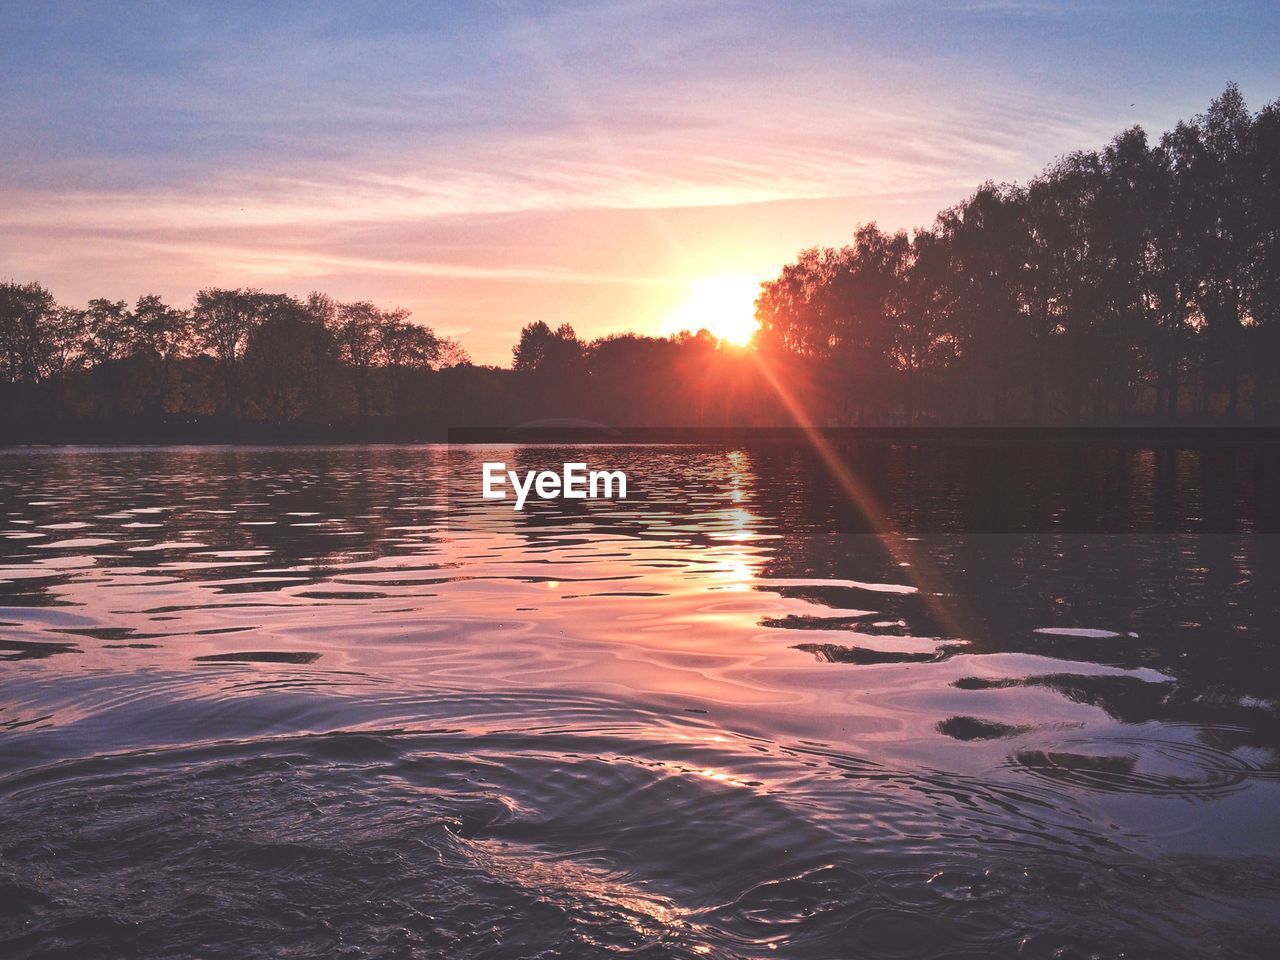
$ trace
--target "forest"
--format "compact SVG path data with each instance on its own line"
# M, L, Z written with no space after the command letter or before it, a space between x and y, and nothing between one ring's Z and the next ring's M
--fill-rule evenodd
M498 426L564 416L623 426L788 426L1277 424L1280 416L1280 100L1252 113L1234 84L1203 111L1153 141L1140 126L1123 131L1102 148L1066 154L1026 184L985 183L925 228L889 233L872 223L858 227L846 247L805 249L759 290L756 338L745 348L718 341L705 331L658 338L623 332L589 341L538 320L523 327L509 368L473 365L461 344L413 321L405 310L244 289L202 289L186 307L146 294L132 303L96 298L83 307L62 306L39 282L0 282L0 437L6 440L235 437L253 428L360 437L431 436L450 426Z

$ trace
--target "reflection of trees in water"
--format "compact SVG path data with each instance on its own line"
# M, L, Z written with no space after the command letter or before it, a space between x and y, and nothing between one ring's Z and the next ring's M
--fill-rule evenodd
M1280 513L1272 493L1280 482L1280 451L1267 444L1151 447L1135 442L1055 442L1042 439L978 439L960 436L919 442L858 440L836 445L843 464L882 512L870 520L831 480L818 454L802 443L762 443L753 449L754 493L760 514L783 529L872 533L881 525L905 533L1126 533L1187 531L1216 532L1280 530Z
M940 638L936 652L889 652L836 643L803 643L799 647L828 662L860 664L942 660L959 653L1027 653L1127 669L1148 667L1174 678L1170 684L1082 675L1039 684L1128 722L1151 720L1241 724L1269 744L1280 740L1264 729L1272 720L1280 664L1267 642L1267 623L1280 622L1280 598L1267 585L1279 581L1280 544L1267 535L1121 533L1183 526L1213 530L1255 527L1270 505L1263 493L1275 468L1274 452L1253 448L1157 449L1117 446L1023 445L1004 448L866 444L844 452L889 510L892 523L907 530L976 529L976 535L897 537L892 550L877 536L833 532L853 513L810 450L794 444L763 444L725 455L695 450L681 456L685 469L674 474L645 471L648 451L632 451L626 465L644 479L649 501L575 511L534 510L513 520L529 543L548 547L576 534L604 533L678 543L690 549L704 549L732 526L730 500L751 519L752 562L759 579L808 578L812 584L769 589L828 609L831 614L763 620L764 625L793 629L844 629L872 635ZM923 560L942 579L912 594L823 585L824 579L914 585ZM1105 628L1118 634L1104 639L1035 633L1053 625ZM1060 535L997 535L981 531L989 529L1055 527ZM536 467L545 453L520 461L522 469ZM684 527L653 526L655 516ZM917 563L902 567L904 549ZM842 616L850 608L874 613Z
M944 659L953 654L1025 653L1083 664L1083 670L1012 678L961 678L961 689L1048 688L1074 702L1096 706L1123 723L1180 722L1214 727L1216 736L1237 745L1280 749L1280 718L1275 697L1280 687L1280 667L1270 631L1280 619L1280 537L1213 535L1012 536L926 537L911 546L944 576L942 604L963 604L966 615L965 647L940 646L936 654L888 654L835 644L800 644L824 661L856 664ZM844 588L783 588L782 593L831 609L831 617L813 615L803 627L918 637L947 637L934 608L920 595L875 593ZM867 573L867 557L881 556L885 575L896 573L886 551L867 535L835 539L787 537L764 568L764 576L807 576L836 579ZM1170 678L1166 683L1128 676L1091 676L1090 664L1133 670L1147 667ZM1097 629L1106 636L1038 633L1044 627ZM848 607L877 612L852 618L839 614ZM911 568L896 568L897 581L910 581ZM765 625L793 628L802 625L790 619Z
M747 494L761 530L779 535L763 542L759 576L764 579L806 578L811 583L769 589L816 606L818 613L764 619L761 625L792 630L842 630L866 636L932 638L940 642L932 651L877 649L823 640L796 645L825 663L858 665L943 661L957 654L1027 653L1085 665L1083 672L1001 679L963 678L961 689L1038 686L1132 724L1153 721L1201 724L1226 743L1280 750L1280 663L1267 632L1280 618L1280 537L1248 532L1275 529L1276 451L1262 447L1145 448L1121 445L915 445L883 443L847 448L841 453L899 534L884 538L867 533L871 526L843 497L813 453L780 445L753 449ZM1170 678L1167 682L1089 673L1092 664L1124 669L1150 668ZM944 732L976 739L995 735L976 718L951 718ZM905 594L822 582L856 581L921 588ZM1093 628L1114 634L1103 637L1035 632L1042 627Z

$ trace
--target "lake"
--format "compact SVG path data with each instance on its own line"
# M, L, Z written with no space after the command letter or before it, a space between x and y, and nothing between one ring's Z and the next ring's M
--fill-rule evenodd
M889 443L836 445L823 456L803 443L532 448L416 446L13 449L0 452L0 949L4 957L894 957L1269 957L1280 934L1280 554L1276 447L1264 443L1187 446L1075 444L1020 448ZM575 459L628 472L630 500L513 510L478 500L479 463L500 459L514 466Z

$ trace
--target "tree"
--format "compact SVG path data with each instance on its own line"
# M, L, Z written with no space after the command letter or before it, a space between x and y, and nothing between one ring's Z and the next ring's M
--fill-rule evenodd
M379 352L388 369L392 399L392 407L397 417L404 417L407 411L406 401L411 379L417 374L434 369L440 361L441 341L429 328L410 322L407 318L407 312L401 311L386 318L381 327Z
M281 424L294 422L306 416L316 419L323 417L323 386L332 380L329 371L337 357L332 334L316 313L294 299L275 302L272 310L251 330L245 350L243 363L255 411L270 422Z
M51 293L38 283L20 284L13 282L0 283L0 356L3 360L5 378L9 383L34 384L41 382L49 373L54 348L52 341L58 318L58 307Z
M527 325L522 329L518 343L513 349L513 368L518 371L536 371L552 374L565 374L578 367L584 356L585 348L570 325L564 323L554 331L542 320Z
M44 336L46 343L44 354L45 375L49 378L61 382L81 369L86 360L85 345L86 315L84 311L75 308L60 306L47 318L47 326Z
M103 298L96 298L89 301L85 314L87 338L85 348L90 361L96 365L108 364L129 355L134 347L135 327L125 301L113 301Z
M382 329L386 323L402 320L408 314L404 311L396 311L386 314L369 301L338 305L334 334L341 358L351 377L355 392L357 416L363 419L369 415L372 371L382 360Z
M962 204L941 213L935 228L950 250L952 269L952 319L956 361L966 381L967 417L992 422L1011 415L1016 373L1025 367L1025 330L1021 322L1028 239L1023 192L1015 188L986 183ZM962 397L955 397L952 406L962 406Z
M245 412L240 387L240 366L251 335L272 305L279 304L284 295L267 295L258 290L206 288L198 291L191 318L200 347L211 352L219 364L223 385L223 414L243 418Z
M191 313L167 306L158 295L150 294L139 297L133 310L134 354L142 362L148 384L146 395L146 407L153 417L163 417L172 390L175 365L181 358L190 354L194 346Z
M1256 349L1251 352L1253 377L1265 408L1271 412L1280 406L1280 385L1276 381L1275 371L1280 368L1280 99L1262 108L1253 121L1249 170L1247 209L1251 217L1248 232L1250 240L1247 310L1256 331Z
M1202 132L1204 183L1212 212L1209 228L1204 238L1204 274L1198 298L1204 319L1210 348L1217 354L1220 380L1224 380L1227 392L1226 417L1231 420L1237 419L1241 365L1240 342L1248 300L1249 262L1252 247L1249 174L1253 122L1238 88L1233 82L1196 121Z
M954 286L950 281L950 255L944 237L934 230L919 230L913 237L909 271L905 283L903 311L895 332L894 352L897 366L907 376L906 401L908 419L912 424L917 421L923 401L922 392L927 378L938 378L955 361L955 338L949 333L954 310Z
M840 289L853 269L854 250L850 247L820 249L815 247L801 251L795 262L785 265L778 279L763 283L756 307L759 328L756 338L757 345L767 353L776 353L804 358L830 359L839 348L845 311L840 303Z
M1136 417L1259 419L1280 414L1280 101L1252 115L1232 84L1203 113L1152 142L1139 126L1123 131L1101 148L1062 156L1025 185L986 183L913 236L865 224L841 247L804 249L760 290L755 312L760 325L749 352L720 343L705 331L665 338L623 333L584 343L569 325L527 324L512 352L512 370L473 367L460 344L410 320L408 312L311 293L305 300L249 289L203 289L188 312L147 294L130 309L125 302L96 297L83 309L59 304L40 284L0 283L0 408L13 424L30 418L203 416L325 422L383 414L476 423L563 413L631 423L754 423L781 416L813 423L921 422L1126 422Z

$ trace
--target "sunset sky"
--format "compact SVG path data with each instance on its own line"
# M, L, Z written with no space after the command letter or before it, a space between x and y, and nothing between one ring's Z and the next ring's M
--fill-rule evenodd
M416 318L461 339L479 362L505 362L522 324L571 322L586 337L622 329L662 333L771 275L802 246L842 243L862 220L896 228L923 224L985 179L1026 179L1062 151L1096 145L1133 122L1158 132L1205 107L1230 79L1238 82L1253 108L1280 96L1280 3L1121 3L1002 0L928 3L698 4L633 1L599 4L178 4L0 3L0 279L40 280L64 303L157 292L184 305L202 285L249 286L406 306Z

